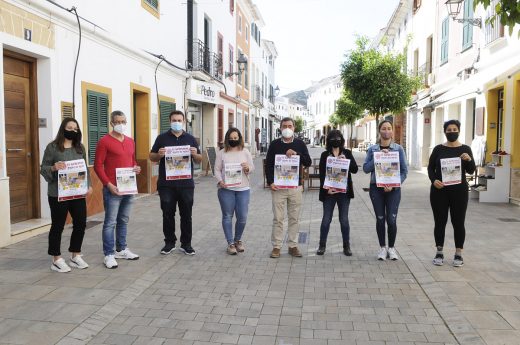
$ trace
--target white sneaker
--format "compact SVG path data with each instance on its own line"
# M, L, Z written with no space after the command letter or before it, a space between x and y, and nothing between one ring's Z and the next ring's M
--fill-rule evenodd
M108 255L104 257L104 262L105 266L109 269L113 269L118 267L117 261L115 260L115 256L113 255Z
M378 260L385 261L387 257L387 251L386 247L381 247L378 254Z
M115 258L120 259L132 260L136 260L139 259L139 255L136 254L130 251L129 248L127 248L121 251L116 251L115 256Z
M51 270L62 273L66 273L71 271L71 269L67 264L63 258L59 258L58 260L54 261L53 262L51 266Z
M76 268L81 269L85 269L89 267L89 265L82 259L82 255L77 255L75 256L70 258L70 266Z
M388 249L388 253L389 259L395 261L399 259L397 252L394 247L392 247Z

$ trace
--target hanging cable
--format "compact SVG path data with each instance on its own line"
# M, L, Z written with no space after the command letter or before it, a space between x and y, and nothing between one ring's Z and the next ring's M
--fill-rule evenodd
M156 90L157 102L159 117L159 119L161 115L160 112L160 102L158 89L157 76L157 71L161 63L165 60L163 55L159 55L158 57L160 60L155 69L154 77L155 79L155 86ZM160 129L160 124L158 126Z
M80 21L79 16L75 7L74 6L69 10L68 11L75 14L77 20L79 33L79 37L77 53L74 69L73 75L72 90L72 112L74 119L75 117L75 95L76 75L78 63L81 47L82 37L82 33Z

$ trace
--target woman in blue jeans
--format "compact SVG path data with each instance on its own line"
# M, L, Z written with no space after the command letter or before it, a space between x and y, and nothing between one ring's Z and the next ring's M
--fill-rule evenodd
M241 239L246 225L250 195L249 175L253 172L254 168L252 157L249 151L244 148L244 142L241 132L236 128L230 128L225 135L224 144L224 148L217 153L215 163L215 176L218 182L218 197L222 212L222 225L227 242L227 253L231 255L235 255L239 252L244 252L245 249ZM235 233L233 236L233 226L232 221L234 213L236 217L235 228Z
M408 170L407 171L406 157L403 148L392 141L393 135L393 126L391 122L387 120L383 120L378 127L380 138L379 143L371 146L367 151L365 162L362 169L366 173L371 173L370 188L370 196L376 217L376 226L380 249L378 253L378 260L385 260L388 258L392 260L398 260L398 254L394 247L397 233L397 217L399 205L401 197L401 188L388 186L382 187L377 187L376 183L374 157L374 152L390 152L395 151L399 152L400 179L402 184L406 178ZM386 236L385 221L388 229L388 249L386 246L385 234Z
M326 250L326 244L335 206L337 203L338 207L340 224L343 243L343 253L347 256L351 256L350 242L349 235L350 231L348 215L350 200L354 197L352 179L351 173L355 174L358 170L357 164L350 150L344 148L345 140L342 134L339 130L331 130L327 136L326 145L326 150L321 154L319 166L320 186L319 200L323 202L323 215L320 230L320 238L319 247L316 254L323 255ZM326 165L328 157L344 158L350 160L346 193L331 188L325 189L324 185L326 174Z

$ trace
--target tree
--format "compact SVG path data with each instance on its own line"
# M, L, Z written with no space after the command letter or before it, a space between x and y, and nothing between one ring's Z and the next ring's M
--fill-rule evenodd
M344 91L342 97L338 100L337 104L337 108L334 116L338 118L339 122L342 124L350 124L350 130L349 145L352 149L352 138L354 123L359 119L363 117L364 111L363 107L353 102L349 97L348 93Z
M493 23L498 15L501 25L509 27L509 34L511 35L513 31L515 24L520 24L520 2L517 0L501 0L496 3L495 8L495 14L486 20L488 21L486 22ZM491 0L475 0L474 5L475 9L481 3L486 10L490 6L495 2Z
M411 77L404 71L405 61L403 54L396 56L390 53L383 53L369 47L369 40L365 37L359 37L356 41L356 48L347 53L346 60L342 65L341 75L344 87L347 92L351 101L375 115L378 121L380 116L389 113L401 113L411 100L412 92L420 87L419 77Z
M304 123L304 121L302 117L296 117L295 120L295 131L296 133L300 133L303 129Z

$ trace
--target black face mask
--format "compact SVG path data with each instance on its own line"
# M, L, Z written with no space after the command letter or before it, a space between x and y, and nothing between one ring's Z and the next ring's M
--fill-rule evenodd
M240 142L239 140L228 140L229 146L234 147L235 147L239 146Z
M330 142L332 147L335 148L339 148L341 145L341 139L331 139Z
M446 137L449 142L454 142L458 139L459 135L459 132L448 132L450 133L445 133Z
M78 132L74 131L66 130L64 130L64 137L69 140L73 140L77 139L78 135Z

